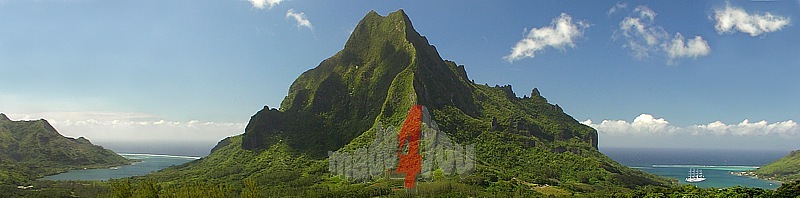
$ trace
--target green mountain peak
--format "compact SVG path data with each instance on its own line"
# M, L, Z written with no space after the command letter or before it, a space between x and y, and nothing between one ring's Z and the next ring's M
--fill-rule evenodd
M331 161L344 163L341 167L350 167L349 163L366 164L363 155L375 142L381 139L393 140L396 130L389 129L401 127L411 107L418 104L428 109L424 115L439 127L436 137L449 138L448 145L474 145L475 172L464 176L461 181L486 188L491 185L504 185L521 181L538 185L556 185L571 186L577 189L604 189L608 187L632 187L646 185L667 185L670 181L618 164L597 150L597 131L566 114L559 105L549 103L537 89L533 89L530 97L517 98L510 85L494 86L476 84L469 79L464 66L442 59L434 47L414 29L407 15L400 9L384 17L371 10L358 24L341 50L315 67L301 74L292 84L279 109L266 106L251 117L243 135L230 137L219 142L207 157L192 163L153 174L151 177L175 182L191 174L194 181L217 181L234 184L242 178L250 178L260 185L278 188L293 186L300 188L327 186L332 182L348 187L353 171L330 171ZM370 174L364 181L376 179L381 183L381 178L391 177ZM380 169L390 173L397 167L387 166ZM384 159L392 160L391 153L398 152L389 150ZM454 171L443 171L449 178ZM349 159L345 156L363 156ZM331 152L339 157L330 158Z
M47 175L65 171L70 169L87 168L95 168L124 165L131 162L127 159L103 147L91 144L88 140L82 137L76 139L62 136L48 121L43 119L32 121L13 121L3 114L0 114L0 163L0 183L17 183Z
M451 106L470 116L479 116L478 109L471 94L475 87L468 79L463 66L457 66L454 62L442 60L435 48L413 28L412 24L405 12L399 10L383 17L373 11L369 13L359 22L342 50L324 61L318 66L303 73L291 86L280 107L280 111L265 109L253 116L243 139L243 146L248 149L263 148L277 141L288 141L293 147L321 157L329 150L337 150L374 126L379 121L396 125L401 122L410 106L417 104L438 108Z
M596 149L597 139L596 131L579 123L561 110L559 106L550 104L540 96L529 98L517 98L510 86L492 87L477 85L470 81L463 65L458 65L454 62L443 60L433 46L413 28L412 24L405 12L399 10L382 17L372 10L359 22L342 50L322 62L318 66L303 73L293 83L279 110L265 108L252 117L245 131L242 144L245 149L265 148L277 142L286 141L290 146L313 156L324 157L327 151L337 150L369 131L379 122L394 126L400 125L410 106L418 104L428 107L443 131L447 132L458 142L474 142L477 136L498 124L500 128L509 128L501 125L514 125L515 130L527 131L539 141L569 140L574 137ZM503 118L502 122L492 122L498 118ZM501 97L499 101L494 96Z

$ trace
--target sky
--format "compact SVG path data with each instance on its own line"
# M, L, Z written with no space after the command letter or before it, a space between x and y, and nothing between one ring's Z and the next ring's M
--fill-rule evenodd
M549 102L557 104L577 120L599 130L600 147L707 148L782 150L800 149L800 103L800 27L800 1L502 1L322 1L290 0L138 1L50 0L28 1L0 0L0 110L14 120L47 119L65 136L87 138L112 149L143 142L181 143L209 149L222 138L242 133L250 116L265 106L278 107L294 79L340 50L360 19L372 9L383 15L403 8L417 30L436 46L443 58L465 66L470 78L479 84L500 85L511 84L518 96L528 95L535 86Z

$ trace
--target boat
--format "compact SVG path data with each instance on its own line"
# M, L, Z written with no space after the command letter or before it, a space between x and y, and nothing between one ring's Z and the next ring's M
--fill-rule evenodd
M689 170L689 174L685 179L685 181L690 183L701 182L706 180L702 173L702 170L698 169L691 169Z

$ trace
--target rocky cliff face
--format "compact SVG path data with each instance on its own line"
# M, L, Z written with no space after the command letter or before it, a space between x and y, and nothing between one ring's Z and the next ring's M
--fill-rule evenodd
M198 161L157 173L155 177L177 182L189 174L198 181L214 180L239 185L241 178L253 178L270 188L288 185L300 188L317 185L321 182L339 180L330 177L338 175L349 181L384 181L383 170L394 170L399 153L391 144L399 141L400 131L391 128L402 126L412 106L419 105L428 107L424 114L422 133L421 156L437 156L423 159L419 178L428 178L431 173L439 172L446 176L455 175L463 176L460 181L478 186L507 185L520 181L544 185L562 185L582 188L605 189L609 187L669 184L667 180L620 165L597 150L597 134L595 130L578 122L563 111L561 106L549 103L538 89L532 90L530 97L517 97L510 85L492 86L471 83L463 66L442 59L426 38L417 33L405 13L400 10L384 17L370 11L359 23L341 51L300 75L293 83L279 109L265 107L252 116L243 135L224 139L215 147L210 155ZM449 158L463 152L465 158Z
M430 108L434 118L443 130L459 142L473 142L478 135L490 129L492 119L504 118L500 128L515 131L524 131L529 135L538 137L540 141L567 140L575 138L588 143L596 148L596 132L592 129L582 125L567 115L557 106L550 105L538 93L532 98L517 98L509 86L493 88L474 84L469 80L463 65L442 59L434 47L414 29L407 15L401 10L384 17L372 11L360 21L342 50L316 67L303 73L292 85L279 110L263 109L251 118L244 136L243 145L245 149L265 148L276 141L288 141L292 147L315 156L324 157L325 152L338 149L370 130L378 121L393 125L399 125L410 106L420 104ZM504 95L500 98L494 98L493 92L501 91ZM526 100L535 105L526 106Z

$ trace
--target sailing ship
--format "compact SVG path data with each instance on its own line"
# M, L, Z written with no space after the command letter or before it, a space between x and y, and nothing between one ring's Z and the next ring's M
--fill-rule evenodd
M699 182L705 181L707 179L703 176L702 171L703 170L695 169L691 169L689 170L689 174L685 179L685 181L690 183Z

